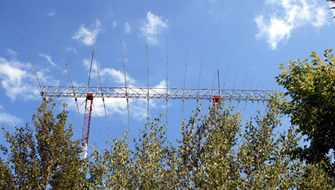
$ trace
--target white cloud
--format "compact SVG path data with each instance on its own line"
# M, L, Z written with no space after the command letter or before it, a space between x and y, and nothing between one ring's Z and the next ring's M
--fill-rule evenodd
M283 41L287 41L290 37L293 30L303 26L307 26L309 25L317 29L327 24L328 11L327 7L319 5L316 0L267 0L264 5L266 10L268 9L271 10L271 13L258 15L255 19L258 29L259 30L256 36L258 38L264 38L269 45L272 49L276 49L279 42Z
M113 69L114 68L105 68L100 71L101 77L105 77L106 78L110 77L116 82L119 84L124 84L124 73L122 71ZM126 72L127 78L127 84L130 85L135 84L135 80L127 73Z
M53 10L52 10L48 13L48 17L49 15L50 17L55 15L55 11Z
M112 28L114 28L118 26L118 22L117 21L113 21Z
M152 44L156 44L158 43L157 36L159 34L165 29L169 27L168 23L167 25L167 20L163 21L162 17L154 15L154 14L149 11L147 14L147 20L143 25L141 28L142 36L147 37L148 43Z
M7 49L7 53L12 57L16 58L18 54L17 52L11 49Z
M56 67L56 65L52 60L51 56L47 55L48 54L39 53L38 55L41 57L45 58L52 66Z
M21 119L13 115L7 113L1 112L0 113L0 124L7 124L13 126L20 124L22 121Z
M36 97L39 97L39 89L32 85L37 83L33 82L34 76L30 73L26 71L23 64L17 61L10 60L10 61L0 57L0 78L2 87L6 90L6 95L12 99L10 100L14 100L19 96L20 96L25 99L36 99Z
M124 86L124 72L113 68L101 68L100 66L100 75L102 80L107 80L112 81ZM126 72L127 78L127 85L134 85L136 82L136 80L127 73ZM92 66L91 77L98 77L96 64L94 61ZM88 71L90 68L91 61L88 59L84 59L83 61L83 65L85 66Z
M77 49L73 47L67 47L66 50L66 52L72 52L76 54L77 53Z
M20 124L22 121L21 119L15 116L4 112L4 108L1 104L0 107L0 124L7 124L13 126Z
M125 98L105 98L105 102L108 116L115 115L127 116L127 103ZM144 120L147 116L147 100L145 99L129 99L130 115L130 116L135 118L139 120ZM96 98L93 100L94 104L92 114L92 116L97 117L105 117L105 115L104 106L101 98ZM150 99L150 109L159 108L165 107L163 105L159 105L157 100ZM77 111L76 108L75 102L72 100L66 100L69 105L69 109L73 111ZM80 106L80 110L81 114L84 114L84 108L85 106L84 99L80 99L78 102ZM154 86L155 88L166 88L166 83L163 79L158 85ZM157 90L163 93L165 93L163 89L161 90ZM140 89L139 93L143 93ZM153 93L153 91L150 92Z
M101 23L99 20L96 20L95 27L89 28L87 28L83 25L80 26L78 30L77 30L72 38L77 40L83 44L87 46L89 46L93 44L92 37L95 41L97 36L100 31L101 33L102 28Z
M129 23L127 21L124 26L125 26L125 32L126 34L130 33L131 29L131 27Z
M5 90L8 97L13 101L19 98L25 100L35 100L40 98L40 90L35 76L31 70L28 63L22 63L16 60L8 60L4 58L0 57L0 79L1 85ZM47 71L38 71L37 73L40 80L42 84L46 84L52 82L53 82L56 86L58 82L54 80L47 74L44 73Z

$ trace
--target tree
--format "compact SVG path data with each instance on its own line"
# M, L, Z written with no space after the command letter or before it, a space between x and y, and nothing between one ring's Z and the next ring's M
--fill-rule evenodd
M183 121L181 128L182 138L173 143L168 140L166 133L167 127L157 118L147 124L134 141L133 148L129 148L127 132L122 138L115 138L101 150L96 146L86 160L80 156L82 149L79 141L72 141L72 126L66 127L67 115L65 109L54 119L52 110L55 105L48 102L43 103L39 109L37 115L33 117L35 128L28 127L17 128L13 134L6 132L5 136L10 146L10 150L2 145L3 156L0 160L0 189L135 189L299 189L334 188L334 181L326 173L321 163L314 165L306 164L298 159L292 159L288 153L297 148L299 137L292 127L286 132L279 134L274 132L281 123L278 111L273 102L268 105L264 114L259 114L246 121L241 118L240 113L229 107L224 108L224 104L220 104L214 109L210 108L208 114L200 115L200 107L194 112L188 121Z
M169 143L165 133L166 129L158 118L147 124L144 130L141 130L141 134L134 142L134 149L130 149L127 143L127 135L120 139L116 139L100 153L96 147L90 158L88 186L93 189L109 188L116 189L247 189L302 189L306 187L313 189L319 187L320 184L330 188L334 187L322 167L306 164L298 159L292 160L288 153L298 147L299 137L293 127L278 136L274 132L280 124L280 118L274 104L270 104L265 114L255 116L243 124L239 113L235 113L233 108L216 107L216 112L211 108L208 115L200 115L200 107L190 119L181 125L182 137L176 144Z
M4 129L6 141L10 144L10 149L3 145L1 145L2 154L9 159L0 158L0 189L47 189L51 188L56 189L80 189L84 187L86 174L85 171L85 160L81 159L82 148L79 141L72 141L71 138L73 135L71 125L66 128L67 119L66 104L63 111L54 118L53 111L55 104L48 100L38 108L37 115L33 114L34 129L27 124L25 127L19 128L17 127L15 132L11 134Z
M299 60L290 63L285 67L283 62L280 68L284 71L276 77L278 84L282 86L287 92L281 93L280 110L290 118L293 125L298 126L298 131L307 138L304 140L309 142L302 148L296 149L295 154L297 156L308 161L308 163L317 163L321 161L327 162L334 167L334 161L331 162L327 155L331 152L335 150L335 76L335 59L331 49L329 50L325 50L324 57L320 58L316 52L312 52L310 56L311 60L307 59L303 61ZM331 156L334 158L334 151Z

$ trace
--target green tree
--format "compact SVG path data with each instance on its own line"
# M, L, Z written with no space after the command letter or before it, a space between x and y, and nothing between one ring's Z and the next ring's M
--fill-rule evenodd
M51 188L56 189L81 189L85 183L85 160L81 159L82 148L79 141L71 141L73 134L71 125L66 128L67 118L67 113L65 110L65 104L63 111L54 118L53 111L55 104L48 100L39 107L36 115L33 115L33 121L35 129L27 125L21 128L16 128L16 131L12 134L4 130L7 143L9 143L9 149L5 146L1 144L1 149L3 154L7 159L0 158L0 189L47 189Z
M225 108L225 104L220 104L214 109L210 108L208 114L200 115L201 107L195 111L187 122L183 122L181 128L182 138L173 143L169 142L166 133L166 126L157 119L147 123L144 130L140 130L140 134L134 141L134 147L130 148L128 144L128 136L125 132L123 138L116 138L100 151L96 146L87 159L81 159L82 148L79 141L71 141L72 133L71 127L65 127L67 115L65 109L54 119L52 110L55 105L45 102L38 110L37 116L33 116L35 128L28 127L17 128L13 135L5 131L7 142L11 145L9 149L2 145L3 156L0 160L0 189L144 189L307 189L321 189L334 188L334 182L324 169L327 162L323 162L316 164L306 164L298 159L292 159L289 153L298 148L299 136L292 126L287 132L275 134L275 130L279 129L281 122L276 104L270 103L263 115L259 114L247 121L241 119L240 113L229 107Z
M120 139L116 139L100 153L96 148L90 157L91 161L89 165L89 187L93 189L109 188L116 189L300 189L309 188L313 189L321 187L332 188L332 182L326 174L322 167L306 164L298 159L292 159L289 153L298 146L299 137L296 131L291 127L288 131L278 134L274 132L282 124L277 110L274 104L270 104L264 115L258 115L243 124L239 113L235 113L233 108L216 107L216 112L210 109L209 114L200 116L200 108L181 126L182 138L173 144L168 141L165 133L166 129L157 118L146 125L145 129L140 131L140 135L134 142L135 149L129 150L127 142L127 135Z
M302 159L306 159L310 163L317 163L323 160L329 162L328 153L335 150L335 81L335 59L331 49L329 50L325 50L324 57L320 58L316 52L312 52L310 56L311 60L306 59L303 61L299 60L290 63L285 67L283 62L280 68L284 71L276 77L278 84L282 86L286 91L285 93L281 93L280 109L285 114L289 116L293 125L298 126L298 131L307 138L304 140L309 142L302 148L298 148L294 153ZM332 153L332 157L334 158L334 153ZM334 161L332 164L334 167Z

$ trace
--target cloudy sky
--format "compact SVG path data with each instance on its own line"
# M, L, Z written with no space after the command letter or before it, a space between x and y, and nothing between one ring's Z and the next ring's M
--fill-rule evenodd
M313 50L321 54L324 49L334 48L335 21L331 19L334 15L325 0L265 0L261 1L209 0L162 1L152 0L133 1L129 0L117 1L62 0L54 1L29 1L3 0L0 7L1 40L0 47L0 125L11 131L14 126L22 126L26 123L31 124L31 116L41 102L40 89L28 55L18 32L22 35L35 65L36 71L42 86L71 86L62 53L57 44L58 39L67 62L75 86L87 86L93 45L92 37L95 39L96 55L99 64L102 86L124 86L123 60L120 42L120 35L122 40L128 85L136 87L147 87L147 66L146 43L148 47L149 79L150 87L166 87L166 64L168 51L169 75L169 87L183 88L184 82L185 63L188 62L186 81L186 88L198 88L200 68L202 64L200 88L212 88L216 70L220 71L221 88L281 90L275 82L275 77L279 72L278 68L281 62L287 63L291 60L306 59ZM107 115L111 136L120 136L127 127L127 107L125 99L106 99ZM108 139L103 105L101 99L94 99L90 142L101 142ZM138 129L143 128L146 119L147 100L130 100L130 120L131 136L135 136ZM182 101L171 101L169 103L169 136L173 138L179 135ZM64 98L62 101L69 104L69 122L74 125L75 138L81 138L81 128L74 100ZM150 101L150 117L158 117L160 113L165 112L165 101ZM91 86L100 86L96 67L92 68ZM188 117L195 106L195 102L185 102L185 111L184 116ZM82 120L84 109L84 99L78 99ZM254 112L257 108L258 104L250 105L246 112ZM203 102L204 107L208 107L208 102ZM62 100L56 99L56 103Z

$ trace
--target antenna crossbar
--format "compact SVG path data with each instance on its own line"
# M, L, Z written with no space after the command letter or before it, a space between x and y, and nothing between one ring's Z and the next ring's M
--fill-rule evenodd
M149 99L166 99L168 96L168 99L177 99L198 100L196 99L205 100L211 100L215 96L221 95L219 96L225 100L250 101L270 101L275 94L275 91L269 90L253 90L231 89L201 89L179 88L156 88L124 87L80 87L58 86L43 86L45 97L75 97L75 95L79 98L86 98L88 93L92 93L94 98L102 98L102 93L105 98L126 98L128 95L128 98L143 99L147 99L149 94Z

